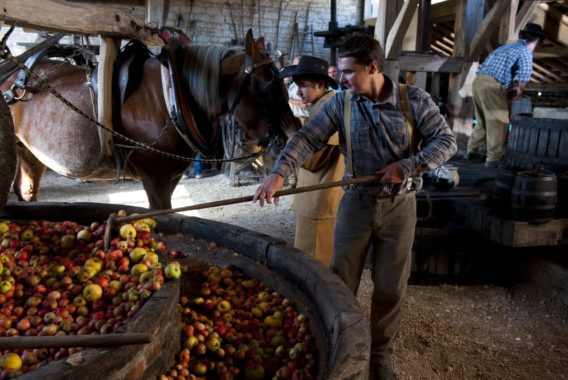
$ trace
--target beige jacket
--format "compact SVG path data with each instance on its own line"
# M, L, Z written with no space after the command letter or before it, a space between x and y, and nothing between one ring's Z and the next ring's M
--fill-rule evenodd
M298 215L312 219L326 219L335 217L338 209L339 202L344 192L341 187L337 187L328 189L296 194L292 206L292 210ZM339 154L338 159L327 166L316 171L312 172L303 168L299 168L297 187L313 185L341 180L343 176L345 167L344 156ZM309 118L313 117L334 94L331 90L323 96L313 105L309 109ZM339 145L339 134L337 132L328 139L328 145Z

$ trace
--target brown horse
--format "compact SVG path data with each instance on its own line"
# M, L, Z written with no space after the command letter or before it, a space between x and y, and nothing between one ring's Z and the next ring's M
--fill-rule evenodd
M184 89L188 94L190 112L204 137L214 138L215 133L209 131L221 115L232 112L239 126L244 129L250 138L259 138L280 129L282 120L292 119L284 85L278 77L278 72L268 57L262 37L255 41L250 30L246 38L245 53L239 53L229 49L180 46L175 50ZM70 109L32 78L23 99L10 106L16 133L19 140L18 149L19 166L14 184L14 190L19 200L30 201L37 200L40 181L47 167L65 176L89 180L106 180L114 178L116 173L115 159L102 153L97 125ZM143 65L139 85L124 99L118 121L114 126L114 130L132 139L161 151L186 157L193 157L197 148L189 146L172 125L171 114L163 92L161 62L155 58L148 58ZM189 162L166 156L138 146L130 151L125 169L130 176L141 180L149 200L150 207L154 209L171 208L171 195ZM86 81L85 70L80 67L58 61L45 60L34 66L33 72L73 104L88 115L94 114L89 90L83 85ZM13 82L13 77L1 87L4 92ZM210 149L206 140L199 148Z

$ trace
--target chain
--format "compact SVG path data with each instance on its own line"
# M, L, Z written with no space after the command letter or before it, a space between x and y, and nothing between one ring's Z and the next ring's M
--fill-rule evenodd
M209 162L213 163L226 162L231 162L250 159L258 157L264 154L272 148L274 141L272 141L258 152L243 157L223 159L196 159L191 157L178 155L163 151L147 144L135 140L102 124L81 110L64 97L40 77L34 73L11 54L8 49L0 49L0 57L11 61L17 65L20 69L25 71L27 75L37 80L41 85L44 88L64 104L84 118L94 124L98 127L127 142L137 147L145 149L149 151L165 157L177 160L189 162ZM168 122L175 123L171 117L166 121L166 125L162 130L161 135L168 126Z

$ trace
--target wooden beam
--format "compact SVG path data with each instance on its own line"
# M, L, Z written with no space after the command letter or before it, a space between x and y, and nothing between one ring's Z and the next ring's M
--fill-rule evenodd
M546 37L562 45L568 45L568 16L563 14L553 7L547 4L539 4L535 9L534 13L537 18L545 21L542 24ZM557 22L557 25L550 21L553 20Z
M404 71L450 73L457 73L461 71L462 65L462 59L453 57L443 57L432 55L409 54L407 55L401 55L399 58L400 71Z
M120 48L120 40L104 36L101 40L99 60L99 64L97 68L98 80L97 115L98 122L105 126L109 129L113 130L112 115L112 102L113 96L120 96L112 93L112 81L114 64ZM101 147L101 151L108 156L112 156L113 150L113 138L112 133L102 128L98 128Z
M502 15L511 2L507 1L497 1L488 13L482 23L472 40L469 51L468 57L474 60L478 58L483 47L484 47L499 24Z
M40 30L49 30L80 34L109 36L113 37L139 40L150 46L159 46L164 45L154 29L145 27L145 7L133 5L128 6L108 3L89 3L81 1L49 0L26 0L24 4L21 0L0 0L0 8L4 12L0 13L0 18L8 24L13 24L23 27L28 27Z
M515 26L515 22L519 4L519 0L511 0L510 5L506 14L502 17L499 30L499 40L500 44L505 44L516 40Z
M536 69L537 70L550 78L554 81L558 82L563 81L561 77L555 74L543 66L535 62L533 62L533 73Z
M386 42L385 55L386 59L395 59L399 56L401 49L403 40L411 20L417 8L418 0L407 0L404 4L395 21L388 35Z
M145 4L146 12L146 22L153 27L160 28L166 25L169 11L169 0L146 0L146 6Z
M375 26L375 39L379 42L384 52L385 49L388 33L395 21L398 13L402 5L397 1L379 0L378 11L378 15L376 19Z
M457 13L457 0L449 0L433 4L432 3L431 12L431 19L433 24L441 22L453 21Z
M533 56L534 59L553 58L564 58L568 57L568 46L554 46L552 47L539 47L534 51Z
M514 35L517 37L521 29L523 29L532 16L534 11L538 5L538 1L525 1L518 12L515 22L515 26Z

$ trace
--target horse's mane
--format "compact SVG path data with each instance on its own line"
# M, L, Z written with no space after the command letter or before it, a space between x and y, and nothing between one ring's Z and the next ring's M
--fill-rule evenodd
M222 105L219 92L220 84L220 64L223 59L235 53L233 50L215 46L191 46L184 49L185 55L182 68L184 79L195 101L208 115L211 118L220 114Z

